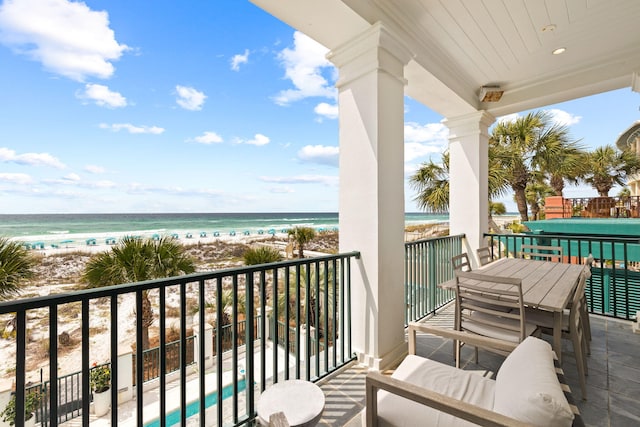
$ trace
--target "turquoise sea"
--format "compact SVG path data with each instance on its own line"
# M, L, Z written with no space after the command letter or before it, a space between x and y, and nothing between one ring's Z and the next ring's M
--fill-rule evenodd
M242 235L248 232L252 235L273 230L279 233L294 226L307 226L319 229L331 230L338 228L338 213L160 213L156 214L40 214L0 215L0 236L29 242L60 243L83 242L87 239L93 238L103 240L107 238L128 235L145 236L178 234L181 238L191 233L195 238L203 232L210 236L217 232L221 235L228 235L233 232ZM425 223L439 223L448 221L448 214L406 213L406 225Z

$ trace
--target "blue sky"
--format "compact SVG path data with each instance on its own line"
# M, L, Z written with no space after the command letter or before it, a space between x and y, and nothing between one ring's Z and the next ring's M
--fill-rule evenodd
M338 72L325 58L326 49L244 0L138 1L3 0L0 9L0 213L338 211L338 130L335 82ZM570 126L572 136L591 148L612 143L639 115L640 97L629 88L547 107L557 118ZM437 157L446 148L448 131L441 124L442 117L410 99L405 97L405 168L407 177L433 154ZM565 197L596 196L595 191L586 187L566 187ZM416 211L413 191L406 186L406 211ZM511 211L516 210L511 196L503 200Z

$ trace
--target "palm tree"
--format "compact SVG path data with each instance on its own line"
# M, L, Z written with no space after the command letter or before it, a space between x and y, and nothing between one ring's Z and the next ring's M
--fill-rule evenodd
M101 287L168 277L195 272L195 261L189 255L185 254L183 246L165 237L157 240L126 237L109 251L94 255L88 262L83 273L83 280L88 283L88 287ZM142 325L143 337L142 348L146 350L149 346L149 328L154 320L154 314L149 298L148 291L142 291L143 301Z
M20 286L23 281L33 277L33 269L35 262L30 253L24 248L20 242L11 241L6 238L0 238L0 301L5 300L20 293Z
M447 212L449 208L449 152L442 153L442 163L436 163L431 160L422 164L415 174L410 177L410 185L417 191L417 195L414 199L417 203L420 209L430 212L438 213Z
M625 185L627 176L637 173L640 169L640 160L636 154L628 150L618 151L611 145L607 145L597 148L588 154L587 159L588 170L584 177L584 181L592 186L598 193L600 197L608 197L608 193L614 185Z
M309 242L315 237L315 231L313 228L309 227L296 226L288 230L288 236L292 238L298 247L299 255L299 259L304 258L304 246Z
M562 196L566 180L567 182L578 185L580 179L586 172L586 153L584 147L577 142L570 139L568 127L556 124L545 130L546 131L539 137L543 143L539 146L539 151L536 155L539 172L545 177L553 191L550 195Z
M498 167L502 172L505 182L515 192L514 196L522 221L528 221L528 211L526 193L526 189L537 171L542 174L549 174L561 193L561 184L564 170L556 169L559 163L570 165L575 163L574 155L579 155L580 151L575 142L569 140L566 127L552 124L550 114L544 111L538 111L516 119L510 122L503 121L498 123L493 130L489 143L493 150L493 167ZM562 163L558 159L564 159Z
M414 199L420 208L426 211L439 213L449 211L449 161L450 159L448 151L442 154L442 163L436 163L431 160L422 164L415 174L411 176L410 181L411 186L416 190L418 194ZM503 171L497 165L493 153L493 149L489 146L489 172L488 176L489 186L489 198L495 198L504 195L508 187L505 180Z
M532 220L538 220L539 218L540 206L544 204L544 201L547 196L551 196L556 194L554 189L550 186L545 183L545 182L541 180L536 182L532 182L528 184L525 191L528 204L531 208Z

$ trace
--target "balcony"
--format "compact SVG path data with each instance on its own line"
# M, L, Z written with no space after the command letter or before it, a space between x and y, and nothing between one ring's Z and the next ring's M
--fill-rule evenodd
M353 270L360 267L359 252L218 271L0 304L0 314L17 313L15 392L18 416L16 425L21 425L25 394L41 391L41 405L35 417L39 425L124 425L155 426L198 421L200 425L244 425L254 422L260 393L275 382L296 378L317 382L325 393L326 405L322 421L326 425L360 425L360 413L364 406L364 380L367 369L356 362L352 339L352 317L351 278ZM565 262L583 262L588 252L582 248L599 248L597 265L587 290L591 316L593 340L587 381L589 400L580 401L576 370L571 357L564 358L564 371L587 425L627 425L640 422L635 396L640 388L640 339L631 332L637 306L638 285L631 266L621 268L610 253L627 254L631 243L592 237L574 237L558 244L567 246ZM437 284L454 277L448 260L466 247L463 235L417 241L405 245L405 322L420 320L451 327L451 293L438 289ZM27 335L36 326L46 330L50 344L50 364L55 368L60 350L57 339L59 312L71 303L79 306L82 343L75 383L52 367L44 375L46 384L26 384L25 355L28 348ZM169 295L180 301L179 338L175 343L160 339L158 349L123 355L118 350L118 316L132 316L118 309L123 298L134 298L136 309L132 321L140 326L144 294L148 292L156 309L161 338L168 327ZM101 417L96 417L90 389L92 316L95 303L108 304L111 341L112 403L112 411ZM419 337L418 354L453 365L450 342L424 335ZM471 349L464 349L464 369L482 369L495 372L503 359L481 351L479 366L473 365ZM513 256L517 243L501 235L488 235L496 256ZM48 325L33 325L31 311L47 311ZM222 301L226 292L233 302L227 307L215 302ZM143 328L136 328L136 343L142 342ZM188 331L190 317L194 323L194 338ZM510 239L532 239L528 236L509 235ZM227 315L230 322L215 322Z

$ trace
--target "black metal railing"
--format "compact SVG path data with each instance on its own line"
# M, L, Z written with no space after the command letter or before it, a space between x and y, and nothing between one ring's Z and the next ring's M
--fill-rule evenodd
M453 291L440 289L437 285L453 278L454 274L451 264L451 257L462 253L464 235L451 236L432 238L405 243L405 265L404 274L406 310L405 317L405 325L432 313L453 299Z
M563 262L579 264L585 264L591 255L593 259L590 278L587 282L586 293L590 312L597 314L630 320L636 316L636 312L640 309L640 236L607 236L579 234L549 233L538 234L486 234L495 257L518 257L521 251L521 245L526 244L563 247Z
M167 374L177 371L183 366L187 366L196 364L194 346L195 340L195 336L188 336L184 342L186 346L186 358L183 364L181 361L181 351L182 341L178 340L166 344L164 353L161 353L161 347L156 347L143 350L143 381L146 382L160 377L160 369L161 359L165 359L165 369ZM136 372L136 352L132 353L133 363L133 385L135 385L135 381L137 377Z
M223 352L216 352L212 369L216 378L215 391L231 388L231 393L216 393L213 420L217 425L240 425L253 422L256 416L256 394L271 384L291 378L298 378L315 381L328 375L354 359L351 340L351 268L359 252L341 254L216 271L12 301L0 303L0 314L16 313L16 363L15 376L17 425L23 425L27 374L26 370L27 332L30 327L47 330L49 343L49 382L47 422L57 424L59 409L57 403L62 392L57 368L59 355L58 334L59 314L67 303L79 305L81 348L78 360L81 371L79 390L82 425L89 425L90 388L89 383L91 341L90 326L97 315L93 304L106 304L109 308L110 356L112 377L111 392L112 407L110 417L111 425L118 425L118 374L119 316L131 316L135 326L135 348L142 348L143 336L142 324L143 298L148 295L156 308L160 354L165 354L168 346L165 338L168 327L168 312L175 317L175 309L168 306L169 296L174 295L178 302L180 347L179 398L174 402L167 402L166 395L168 385L166 375L159 375L158 407L161 418L177 410L178 423L185 425L187 416L187 354L188 350L187 317L197 313L199 336L205 337L205 323L215 324L216 348L223 348L222 322L214 321L228 315L232 326L234 347L223 357ZM239 349L239 315L242 310L247 324L253 324L258 315L264 320L267 313L296 328L296 357L280 357L280 346L289 347L289 335L282 344L276 334L270 343L255 338L266 334L267 322L260 322L258 336L253 328L245 328L245 342L254 344L241 353ZM144 362L143 352L138 351L135 360L136 369L135 392L136 408L133 423L144 426L143 384ZM208 405L204 369L198 369L189 386L198 388L197 412L202 416ZM206 366L205 353L206 339L197 341L197 364ZM132 298L135 303L135 315L118 309L123 298ZM44 310L48 319L48 330L41 321L30 325L31 313L37 310L40 314ZM306 345L300 345L301 329L312 326L306 335ZM167 359L161 356L159 372L167 372ZM320 347L321 337L334 345ZM230 384L223 384L223 378L230 379ZM272 360L268 370L266 360Z
M228 324L221 326L221 334L222 338L221 340L222 344L221 351L225 352L230 350L234 347L234 338L236 345L241 346L246 344L246 320L239 320L236 325L236 329L235 334L232 329L234 325ZM259 315L254 320L254 324L253 326L254 330L253 334L256 340L261 338L259 326ZM217 355L217 330L213 330L213 355Z
M608 218L640 218L640 196L618 196L614 197L576 198L564 199L571 202L565 209L571 209L571 212L564 212L564 217Z

